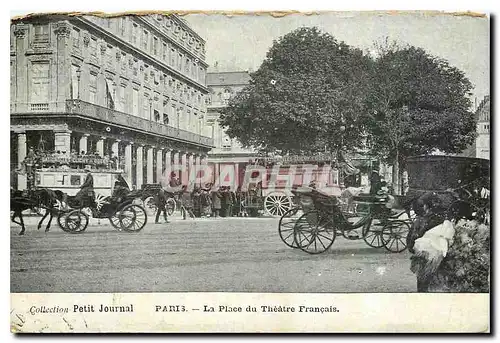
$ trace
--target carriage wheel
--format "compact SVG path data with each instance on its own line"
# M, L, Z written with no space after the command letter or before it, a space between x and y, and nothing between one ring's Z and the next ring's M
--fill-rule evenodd
M147 215L146 210L142 207L138 205L134 204L129 204L122 209L119 215L121 228L126 231L131 232L138 232L143 229L147 222Z
M265 197L264 202L264 208L269 215L277 217L281 217L289 210L294 206L290 197L281 193L271 193Z
M68 214L68 212L61 212L58 214L57 221L57 222L59 226L63 231L68 232L69 232L67 227L66 226L66 217Z
M58 217L58 223L63 231L76 234L77 233L81 233L85 231L89 223L89 217L83 212L79 210L73 210L69 212L61 213Z
M294 243L302 250L310 254L317 254L322 253L331 247L336 237L336 232L333 221L329 216L324 214L317 210L313 210L302 215L297 221L294 227Z
M406 242L407 235L410 229L410 225L406 221L400 220L392 220L385 224L382 230L382 240L385 248L389 251L395 253L404 251L407 247Z
M167 214L170 216L172 216L176 209L176 203L174 198L168 198L166 204Z
M375 248L380 248L384 246L384 244L382 238L382 229L381 224L379 221L378 223L374 225L373 220L369 220L363 229L363 239L368 246Z
M151 197L147 197L143 202L143 206L146 210L149 215L152 215L156 212L157 208L156 204L154 200L154 197L150 196Z
M294 227L299 217L302 213L299 213L300 207L295 207L285 212L281 217L279 221L279 229L278 227L280 237L284 243L288 246L292 248L296 248L298 247L295 242L294 235Z
M116 229L121 230L122 228L120 222L119 214L115 213L113 215L109 217L109 220L112 226Z

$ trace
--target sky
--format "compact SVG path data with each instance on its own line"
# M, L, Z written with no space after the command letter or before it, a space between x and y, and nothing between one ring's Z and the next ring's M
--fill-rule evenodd
M229 16L214 14L191 14L184 17L191 27L206 40L206 62L213 67L217 62L219 71L250 70L258 69L274 40L297 28L315 26L322 30L331 34L339 40L366 51L372 48L375 41L382 41L386 37L404 44L410 44L424 49L433 55L448 60L450 64L462 70L474 86L473 99L477 96L478 102L489 93L490 72L489 67L489 22L487 18L476 18L467 16L437 15L418 13L397 14L366 12L326 12L312 15L296 14L275 18L268 15L237 15Z

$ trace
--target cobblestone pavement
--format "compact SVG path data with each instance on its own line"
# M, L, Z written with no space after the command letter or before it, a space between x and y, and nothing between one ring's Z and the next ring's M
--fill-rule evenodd
M54 221L50 233L36 230L36 218L27 218L26 236L18 236L19 226L11 225L11 292L165 292L176 291L215 292L219 291L248 292L416 292L415 278L409 269L409 252L395 254L369 247L362 240L351 241L338 237L331 248L323 254L311 255L288 247L281 241L277 231L278 220L273 218L228 218L184 220L174 216L170 223L156 225L150 222L140 233L127 233L114 230L107 220L93 220L83 234L69 234L62 231Z

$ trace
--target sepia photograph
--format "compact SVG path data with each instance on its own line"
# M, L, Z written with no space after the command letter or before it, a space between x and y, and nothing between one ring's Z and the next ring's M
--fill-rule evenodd
M16 297L65 293L64 303L45 301L14 320L13 331L22 331L26 317L73 313L134 313L141 302L88 302L72 300L80 294L126 293L218 293L222 296L299 293L304 296L376 293L382 296L431 293L444 297L490 295L490 16L486 14L430 12L291 12L245 13L152 11L132 13L34 13L10 18L10 290ZM335 304L303 303L287 306L268 302L246 307L204 303L187 306L178 301L151 304L151 312L287 312L333 314L343 309Z

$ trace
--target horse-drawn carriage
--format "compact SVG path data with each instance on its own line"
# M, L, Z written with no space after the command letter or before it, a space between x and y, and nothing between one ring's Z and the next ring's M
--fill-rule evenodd
M389 198L387 195L361 195L353 197L356 204L363 204L363 210L355 210L351 212L343 211L344 207L339 197L333 196L311 188L301 188L294 191L299 200L299 205L281 217L279 223L279 234L284 243L293 248L299 248L307 253L314 254L322 253L330 248L338 234L349 240L363 239L370 246L376 248L384 247L390 252L400 252L406 250L406 235L410 228L412 215L409 209L401 204L395 205L395 201L391 202L391 208L387 207Z
M285 244L312 254L322 253L331 247L338 233L347 239L356 239L363 238L368 245L376 248L383 247L392 252L401 252L407 249L407 236L415 216L421 214L421 196L431 194L439 198L439 207L444 219L457 220L463 218L485 221L489 219L489 160L444 156L419 156L408 159L409 190L405 197L385 194L369 195L360 195L352 197L355 204L364 206L348 206L342 201L343 197L335 197L313 189L298 189L294 191L299 199L299 204L285 213L279 221L279 235Z
M71 233L81 233L87 228L90 216L97 219L108 219L114 228L128 232L137 232L143 229L147 222L147 213L143 206L136 201L141 197L140 192L132 191L125 195L118 197L97 195L93 198L88 198L81 201L73 197L67 197L62 201L67 207L59 210L57 221L62 230Z

